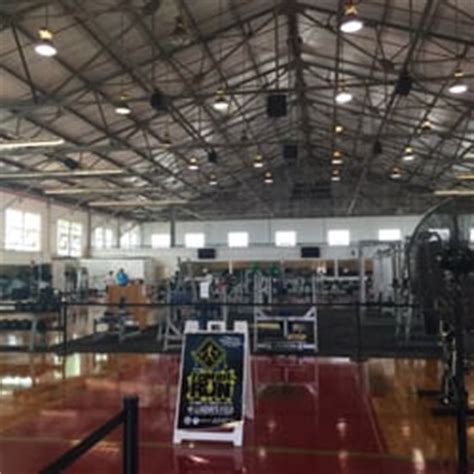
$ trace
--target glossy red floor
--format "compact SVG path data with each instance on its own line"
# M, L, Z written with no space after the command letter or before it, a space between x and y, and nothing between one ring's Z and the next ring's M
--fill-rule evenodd
M179 359L174 356L115 356L73 355L62 365L56 361L56 376L47 375L52 369L42 372L40 363L34 362L37 368L33 386L14 391L11 410L18 415L7 418L8 410L0 410L5 422L0 430L0 473L5 474L25 474L34 473L67 449L72 443L83 437L120 409L121 398L125 394L137 393L140 397L140 461L142 474L200 473L291 474L455 474L455 468L452 460L430 456L414 442L409 455L388 450L380 419L373 409L362 367L345 360L333 360L259 357L253 359L253 374L255 387L256 419L247 424L243 449L234 449L225 445L173 447L171 443ZM67 472L108 474L121 472L121 434L119 430L78 462ZM8 399L5 389L0 394L2 402Z

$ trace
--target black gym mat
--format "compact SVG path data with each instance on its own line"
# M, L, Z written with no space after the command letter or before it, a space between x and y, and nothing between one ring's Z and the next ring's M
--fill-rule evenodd
M403 339L395 337L396 331L394 323L389 318L385 318L379 314L365 315L359 333L353 311L342 308L334 309L320 310L318 314L319 349L318 354L324 356L366 358L373 357L424 358L441 357L441 350L434 338L424 337L421 332L413 334L411 340L407 344ZM152 326L147 328L138 335L125 340L119 344L118 336L88 336L69 341L66 349L60 344L51 348L54 352L63 353L88 353L92 352L107 353L159 353L163 351L162 343L156 340L157 326ZM235 312L229 315L230 326L234 320L248 319L251 335L253 330L247 314L245 318ZM291 355L297 353L293 351L283 352ZM261 353L277 353L269 350Z

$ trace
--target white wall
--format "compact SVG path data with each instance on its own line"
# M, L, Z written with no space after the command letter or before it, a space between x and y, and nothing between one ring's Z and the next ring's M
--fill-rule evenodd
M206 236L206 246L217 248L216 261L267 261L300 260L300 248L279 248L274 246L274 233L278 230L296 230L299 246L312 244L320 247L322 259L335 259L356 258L358 254L358 242L365 240L378 240L378 230L398 228L402 231L403 238L409 236L420 220L420 216L383 216L376 217L332 218L316 219L277 219L192 222L177 222L176 227L177 248L171 249L151 249L151 234L156 233L170 233L170 223L147 223L142 226L143 248L128 250L95 250L92 255L99 258L127 258L146 257L155 259L162 273L168 275L176 270L178 258L184 260L197 260L197 250L183 248L185 232L204 232ZM333 229L349 229L351 234L351 245L347 247L328 247L327 242L327 232ZM227 248L227 234L232 231L249 231L249 248Z
M249 231L249 245L273 245L275 232L281 230L296 230L298 244L309 244L322 245L326 244L328 231L334 229L349 229L351 234L351 242L357 243L362 240L378 240L378 229L389 229L400 228L403 236L409 236L422 216L381 216L377 217L320 218L308 219L281 219L239 220L196 222L177 222L176 227L176 234L177 246L184 246L184 234L190 232L204 232L206 236L206 247L227 246L227 233L233 231ZM155 233L169 233L170 228L169 223L149 223L143 225L143 245L147 247L151 246L151 235Z

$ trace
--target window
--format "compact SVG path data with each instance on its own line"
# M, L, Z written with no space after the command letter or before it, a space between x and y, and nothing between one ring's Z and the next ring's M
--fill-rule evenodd
M401 231L400 229L380 229L378 233L378 239L381 241L397 241L402 240Z
M297 238L296 233L295 231L277 231L275 234L275 245L278 247L292 247L296 246L296 242Z
M94 247L98 249L111 249L114 245L114 237L112 229L108 228L101 227L97 227L94 231Z
M78 223L70 222L66 220L57 220L57 254L63 256L82 256L82 225Z
M350 232L347 230L330 230L328 233L328 242L330 246L348 246L350 243Z
M170 234L152 234L151 237L151 244L152 248L169 248L171 244L171 238Z
M229 232L228 235L228 246L231 247L248 247L249 243L249 234L246 232Z
M12 209L7 209L5 217L5 248L10 250L29 251L39 251L41 247L41 218L39 214L30 213Z
M205 235L202 233L186 233L185 236L185 247L188 248L203 248L205 245Z
M450 238L450 229L448 228L430 228L429 231L430 232L437 234L441 240L446 241L448 241Z
M139 233L139 227L135 227L122 234L121 238L120 239L120 247L125 249L129 249L138 247L140 238Z
M471 228L470 231L470 235L469 239L470 243L474 243L474 228Z

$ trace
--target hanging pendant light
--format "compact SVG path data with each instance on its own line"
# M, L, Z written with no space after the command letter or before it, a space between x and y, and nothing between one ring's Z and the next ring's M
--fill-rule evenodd
M169 130L166 130L164 133L162 140L162 145L167 148L171 147L172 145L172 141L171 136Z
M463 71L459 69L454 74L454 79L451 85L448 90L452 94L458 95L461 94L465 93L468 89L468 87L464 80L464 75Z
M122 95L119 99L115 105L115 113L119 115L124 115L122 116L128 115L131 113L131 109L129 105L128 104L126 95Z
M421 125L421 132L423 133L427 133L431 131L432 129L432 123L428 119L424 121L423 122Z
M46 57L54 57L57 53L57 49L53 42L53 34L48 28L44 27L39 29L38 34L38 40L34 47L36 53L41 56Z
M403 161L407 162L411 162L412 161L415 159L415 156L413 148L410 146L406 146L404 150Z
M402 174L400 168L396 167L395 167L391 170L390 174L390 178L394 180L397 180L401 178L402 176Z
M185 46L191 42L191 37L184 18L181 14L175 17L175 23L171 38L173 45L177 47L181 46Z
M337 150L333 152L332 163L334 165L341 165L343 162L342 158L342 154L339 150Z
M364 26L363 21L359 18L357 10L355 6L352 1L348 1L344 8L344 14L341 20L340 26L340 30L345 33L355 33L361 30Z
M223 89L219 89L216 94L215 100L213 105L214 109L220 112L227 112L229 108L230 104L227 98Z
M340 171L336 169L332 171L331 180L334 182L339 182L341 180Z
M261 168L264 166L263 159L262 155L258 154L256 154L253 161L253 167L256 168Z
M345 104L351 102L353 98L352 94L349 92L345 86L342 86L338 91L335 97L335 99L338 104Z
M341 124L336 124L334 130L336 134L342 134L344 131L344 126Z
M209 185L212 186L216 186L218 183L216 175L212 174L213 175L210 175L209 181Z
M191 157L188 163L188 169L194 171L198 170L199 168L199 166L198 161L196 157Z
M264 183L267 184L273 184L273 178L272 173L268 171L268 172L265 173L264 178Z

